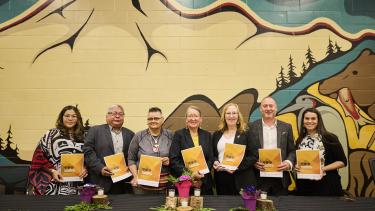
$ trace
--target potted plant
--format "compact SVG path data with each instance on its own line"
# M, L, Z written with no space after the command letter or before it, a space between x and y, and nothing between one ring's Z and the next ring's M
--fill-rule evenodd
M184 198L189 198L190 188L192 185L192 172L186 169L185 169L180 177L177 178L171 175L169 175L168 180L169 181L174 184L175 187L177 188L179 197Z
M244 206L250 210L251 211L255 211L256 209L256 201L260 194L260 191L255 189L257 188L253 185L247 185L243 188L241 188L240 194L244 202Z

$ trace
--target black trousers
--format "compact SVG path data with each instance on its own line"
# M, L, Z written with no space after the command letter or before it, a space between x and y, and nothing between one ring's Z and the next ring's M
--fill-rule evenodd
M283 187L282 180L281 178L280 178L261 177L259 179L258 185L259 183L258 187L260 190L268 192L267 193L267 195L276 196L287 195L288 193L288 187Z
M237 195L239 194L239 190L236 189L235 180L235 178L233 174L229 174L228 172L222 171L216 172L216 170L214 175L217 193L219 195Z
M113 183L110 190L109 190L108 194L124 194L133 193L133 190L131 184L125 182L128 180L123 180L116 183Z

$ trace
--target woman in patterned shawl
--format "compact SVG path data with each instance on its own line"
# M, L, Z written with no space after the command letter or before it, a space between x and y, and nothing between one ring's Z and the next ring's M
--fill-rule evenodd
M337 170L347 165L346 157L337 136L327 131L325 128L321 115L317 109L313 108L309 108L304 111L302 121L301 123L299 136L296 143L297 149L310 150L320 150L322 171L321 177L319 180L299 179L296 181L297 191L297 195L313 195L336 196L342 196L344 193L342 189L340 176ZM299 171L299 166L296 164L296 170Z
M63 178L59 171L61 166L60 158L61 154L74 153L82 153L82 149L84 138L84 129L81 115L77 107L69 105L64 107L60 113L56 122L56 128L50 129L40 140L34 153L29 173L29 185L32 189L32 194L37 195L68 195L77 194L76 186L80 184L80 182L64 182ZM81 179L87 177L87 170L84 168L80 175Z

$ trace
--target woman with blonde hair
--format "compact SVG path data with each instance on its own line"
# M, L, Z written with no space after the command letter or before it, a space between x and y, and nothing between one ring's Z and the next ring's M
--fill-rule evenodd
M202 117L201 112L199 108L195 106L188 106L186 113L186 127L176 131L173 138L169 153L171 173L177 177L181 176L185 167L181 151L192 147L201 146L203 151L206 162L209 169L213 168L212 167L213 159L213 155L211 135L208 131L201 129L200 126L202 122ZM193 172L194 179L200 181L198 184L201 184L201 191L203 195L213 195L212 184L212 178L210 173L204 174L204 175L198 172Z
M256 185L255 172L254 174L253 166L256 161L251 159L250 139L247 132L247 125L241 113L237 104L233 103L230 103L225 105L222 111L218 130L213 135L214 162L213 166L215 170L214 174L216 187L218 195L237 195L241 189L246 185ZM223 160L225 145L228 144L238 144L246 146L244 157L236 170L230 170L221 165Z

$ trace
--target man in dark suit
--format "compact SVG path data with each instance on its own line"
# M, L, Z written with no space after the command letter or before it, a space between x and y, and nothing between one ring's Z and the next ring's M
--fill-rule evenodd
M281 149L281 154L282 162L278 167L278 171L283 171L282 178L264 177L259 178L259 188L264 191L265 191L270 195L288 195L288 187L291 182L289 172L292 168L295 162L295 148L291 125L276 119L277 106L275 100L271 97L266 97L261 101L260 110L262 114L262 119L256 121L250 124L249 131L251 142L255 149L254 159L259 159L258 149L262 148L267 149L273 149L277 148ZM264 163L258 161L253 166L259 171L264 171ZM259 172L256 174L259 176Z
M86 138L83 149L85 157L85 164L87 165L89 172L89 179L91 182L104 188L105 193L114 194L130 193L132 190L130 183L129 185L130 178L114 183L112 181L110 176L113 174L110 169L106 166L103 158L106 156L118 153L123 152L125 156L125 160L127 160L127 154L130 142L134 135L134 132L126 128L122 127L124 120L124 108L120 105L114 105L109 108L106 117L106 124L95 126L90 129Z

